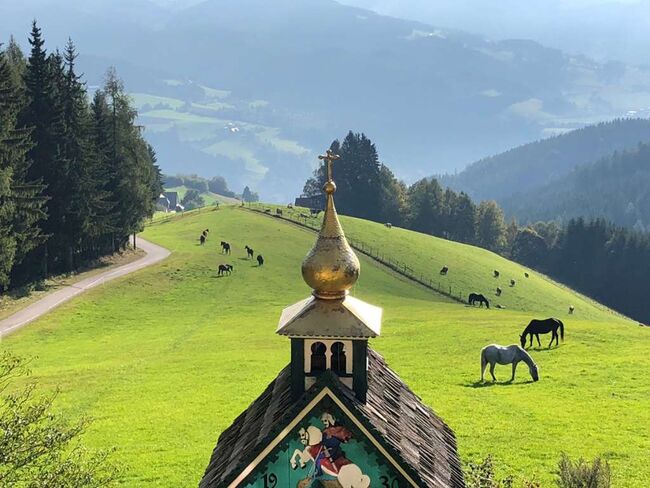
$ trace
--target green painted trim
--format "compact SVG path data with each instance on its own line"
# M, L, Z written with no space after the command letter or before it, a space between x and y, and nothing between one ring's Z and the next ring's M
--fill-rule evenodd
M291 338L291 364L290 368L291 384L291 390L294 396L297 397L305 393L304 355L304 339L295 339Z
M363 403L366 403L366 398L368 386L367 367L367 341L363 340L353 341L353 389L358 400Z

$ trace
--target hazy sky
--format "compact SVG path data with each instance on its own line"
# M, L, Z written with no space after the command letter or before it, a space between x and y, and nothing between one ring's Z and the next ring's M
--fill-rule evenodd
M484 35L494 39L515 38L530 39L572 53L581 53L600 60L619 60L637 64L650 64L647 50L650 40L648 21L650 17L650 0L339 0L345 4L370 9L382 14L419 21L440 27L457 29Z

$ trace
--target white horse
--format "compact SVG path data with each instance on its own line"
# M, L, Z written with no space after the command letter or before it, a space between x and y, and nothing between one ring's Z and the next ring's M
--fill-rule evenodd
M481 349L481 382L484 382L484 375L487 364L490 363L490 371L493 381L496 381L494 370L497 363L503 365L508 364L512 364L512 376L510 381L514 381L517 364L521 361L525 362L528 366L531 377L535 381L539 380L538 368L529 354L521 347L515 344L507 346L503 346L492 344Z
M299 460L301 469L305 467L307 462L315 462L315 458L314 451L320 452L322 448L318 449L314 449L315 446L319 446L322 441L322 432L316 427L310 426L306 429L302 428L299 430L300 442L307 447L303 450L296 449L290 459L291 468L295 470L298 466L296 456ZM322 471L328 475L336 477L342 488L370 488L370 478L362 473L361 469L356 464L347 464L342 466L339 470L334 469L329 469L325 466L321 466Z

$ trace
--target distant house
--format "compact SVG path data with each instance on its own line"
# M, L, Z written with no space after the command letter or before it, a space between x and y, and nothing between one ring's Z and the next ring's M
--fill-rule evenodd
M161 193L157 201L156 205L159 210L166 212L179 211L179 206L182 211L182 207L179 203L178 196L178 192L168 192L170 191Z
M325 206L324 207L325 200L323 195L309 196L303 196L305 195L295 198L294 205L298 207L305 207L311 209L320 210L324 210Z

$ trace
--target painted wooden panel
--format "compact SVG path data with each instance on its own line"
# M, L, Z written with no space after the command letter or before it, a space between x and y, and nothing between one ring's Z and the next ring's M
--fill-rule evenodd
M404 488L411 486L392 463L380 452L372 440L364 435L361 430L327 395L293 428L239 486L246 488Z

